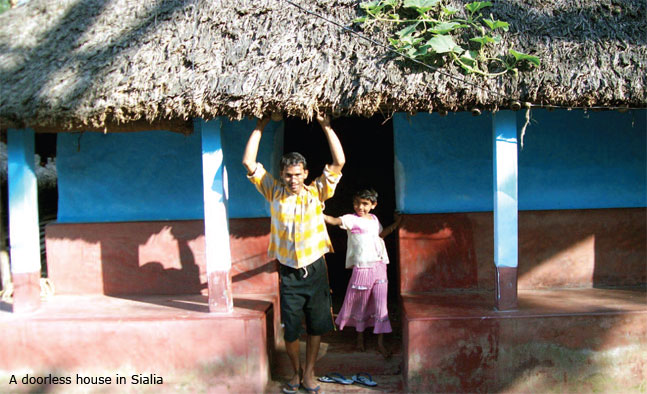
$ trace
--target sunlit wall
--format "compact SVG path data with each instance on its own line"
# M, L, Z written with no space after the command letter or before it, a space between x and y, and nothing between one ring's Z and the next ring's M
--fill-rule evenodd
M145 132L105 134L99 133L59 133L57 145L57 166L59 186L58 222L96 222L199 219L203 217L201 165L201 136L196 133L187 136L170 132ZM647 206L646 110L638 110L621 113L616 111L594 112L534 109L519 152L519 210L637 207ZM394 115L395 185L398 210L408 213L464 212L492 211L492 184L492 121L489 113L475 117L467 113L450 114L443 117L435 114ZM269 216L268 205L248 181L241 163L243 150L254 124L253 119L236 122L222 120L222 140L229 185L229 213L232 218ZM283 124L272 122L263 134L258 159L275 173L283 141ZM519 129L524 125L525 111L519 111L516 116Z
M570 209L632 207L647 206L646 110L621 113L616 111L594 112L538 109L530 111L531 118L523 139L523 148L519 147L518 193L520 210ZM449 114L443 117L434 113L411 116L399 114L394 115L394 132L396 160L396 190L398 210L408 213L465 212L491 211L493 202L492 179L492 123L490 114L474 117L468 113ZM517 122L519 131L525 123L525 111L518 111Z

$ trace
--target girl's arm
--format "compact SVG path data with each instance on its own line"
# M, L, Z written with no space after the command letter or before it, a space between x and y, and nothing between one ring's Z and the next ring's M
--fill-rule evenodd
M332 225L341 226L342 222L341 218L339 217L334 217L327 215L324 214L324 221L328 224Z
M400 215L396 213L394 216L395 216L395 222L389 226L383 229L383 231L378 235L382 238L384 238L390 234L397 228L398 228L401 223L402 219Z

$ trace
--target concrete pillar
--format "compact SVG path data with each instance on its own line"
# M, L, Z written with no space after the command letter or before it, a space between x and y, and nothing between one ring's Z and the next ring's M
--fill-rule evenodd
M221 134L221 119L215 119L207 122L201 119L195 119L194 126L196 132L201 132L202 144L202 158L204 209L206 265L208 281L209 305L209 311L219 313L231 313L233 309L233 302L232 285L230 276L231 262L231 255L229 239L227 204L228 197L227 178L227 173L224 161Z
M8 154L8 186L9 230L11 269L14 289L13 304L13 311L17 313L35 311L40 305L40 274L41 270L37 188L37 181L35 171L34 151L35 141L34 131L30 129L9 129L7 146Z
M518 152L516 120L515 111L499 111L493 115L493 158L494 224L494 261L496 270L495 284L496 296L495 305L498 310L511 310L517 308L517 278L518 256Z

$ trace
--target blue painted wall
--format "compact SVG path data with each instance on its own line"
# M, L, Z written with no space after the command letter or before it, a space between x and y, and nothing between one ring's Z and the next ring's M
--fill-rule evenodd
M199 135L194 134L186 136L177 133L158 131L104 134L95 132L77 133L59 133L57 143L57 167L59 188L58 222L110 222L114 221L195 219L203 217L201 150L201 140Z
M246 177L246 170L242 165L242 158L247 141L256 124L256 120L230 121L223 118L223 149L225 156L225 163L228 173L229 194L230 198L228 209L230 218L270 217L269 203L265 200ZM264 130L259 149L257 159L268 171L277 176L283 149L284 122L270 122Z
M188 136L170 132L148 132L105 134L91 132L80 134L61 133L58 137L57 166L59 186L58 222L79 222L198 219L203 217L201 158L201 137L198 132ZM553 111L533 110L531 123L526 131L523 148L519 153L519 210L627 207L647 207L647 137L646 111L615 112ZM397 207L407 213L491 211L493 202L492 185L492 122L489 113L475 118L466 112L442 117L436 114L419 114L412 117L402 114L393 116ZM241 161L246 142L256 120L234 122L222 119L222 142L228 174L230 218L269 216L268 205L247 180ZM276 175L283 142L283 122L272 122L266 127L259 151L259 160ZM523 126L525 110L517 113L517 127Z
M525 134L523 149L519 153L519 208L523 210L606 208L627 207L647 207L647 111L633 111L622 113L615 111L598 112L537 110L532 112L532 121ZM523 124L524 113L520 112L518 116L519 129Z
M149 131L145 132L103 134L94 132L78 133L59 133L57 141L57 165L59 200L57 221L62 222L103 222L200 219L204 217L203 206L201 149L201 136L199 132L186 136L168 131ZM248 120L233 122L222 119L222 141L229 182L229 217L269 217L269 206L246 178L244 168L241 163L244 147L255 122ZM278 162L274 153L276 146L282 147L282 122L271 122L266 128L260 145L258 158L267 168L275 173Z
M539 109L531 112L532 120L525 133L524 146L519 152L519 210L647 207L647 128L644 111L615 112L549 111ZM490 113L475 118L466 112L442 117L436 114L420 114L413 116L398 113L394 117L394 133L396 157L396 187L398 210L408 213L462 212L491 211L493 206L492 177L492 134ZM519 111L517 115L518 128L523 127L525 111Z

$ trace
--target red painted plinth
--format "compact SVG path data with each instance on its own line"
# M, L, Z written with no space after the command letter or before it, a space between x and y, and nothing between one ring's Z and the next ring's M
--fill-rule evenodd
M13 281L13 313L23 313L35 311L39 308L41 302L40 299L40 272L34 272L30 273L20 273L12 275Z
M474 251L474 230L469 216L465 214L439 214L437 215L403 215L403 220L399 233L400 289L402 293L431 291L446 288L471 288L477 286L477 263Z
M647 294L644 288L627 289L519 290L517 310L503 313L492 310L492 292L452 291L403 296L403 372L408 392L443 393L514 392L518 393L589 391L613 392L620 388L642 387L647 376Z
M113 381L109 386L86 385L62 390L77 391L138 392L142 391L224 393L262 393L269 380L271 353L273 307L270 301L246 299L234 300L233 312L224 316L209 313L206 296L155 296L120 298L97 295L91 296L56 296L50 297L37 312L18 316L0 310L0 370L18 376L18 386L9 384L7 379L0 379L0 392L25 391L43 392L44 386L23 386L20 380L27 372L32 376L56 376L73 378L71 386L75 386L76 376L111 377ZM155 376L164 380L160 385L131 385L131 375ZM129 384L117 385L114 380L117 376L123 376Z

